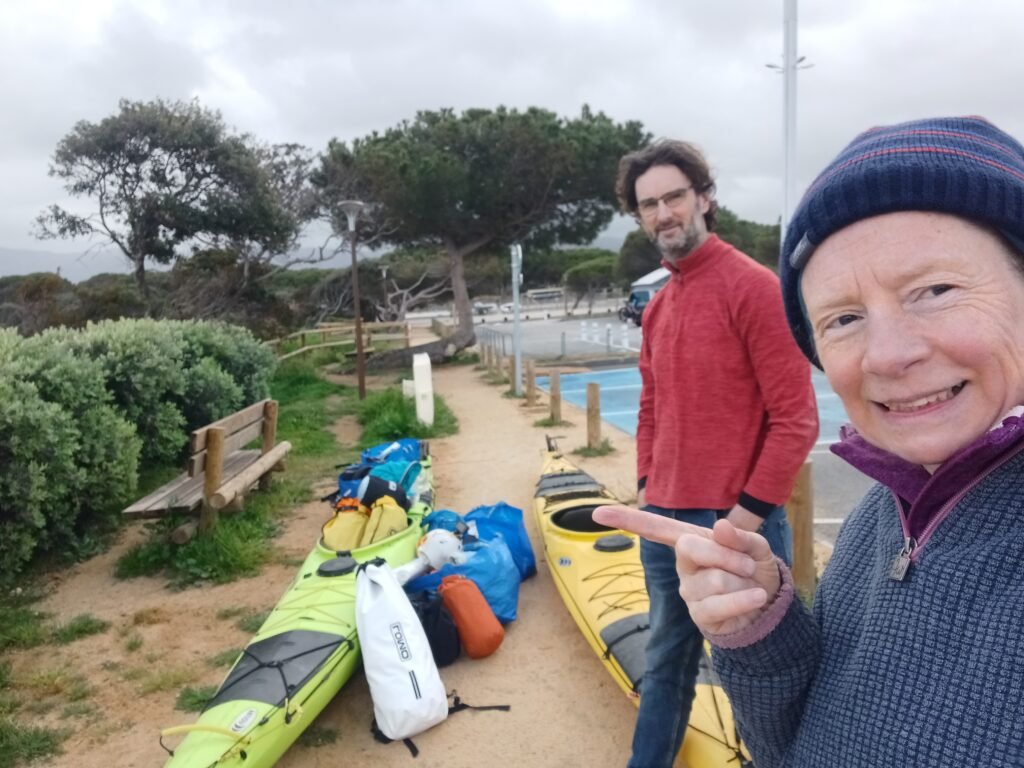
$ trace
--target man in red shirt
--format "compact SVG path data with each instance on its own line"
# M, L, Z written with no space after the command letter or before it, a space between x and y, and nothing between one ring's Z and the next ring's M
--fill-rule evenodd
M710 528L721 516L743 529L760 531L783 560L791 562L791 537L783 506L819 431L809 365L794 342L786 323L777 275L712 234L716 216L715 186L706 161L697 148L684 142L664 140L621 159L616 188L623 210L635 216L661 253L672 277L645 308L640 364L642 387L637 433L639 505L650 511ZM650 601L650 631L630 768L670 768L683 740L694 693L702 640L681 598L672 548L642 539L641 554Z

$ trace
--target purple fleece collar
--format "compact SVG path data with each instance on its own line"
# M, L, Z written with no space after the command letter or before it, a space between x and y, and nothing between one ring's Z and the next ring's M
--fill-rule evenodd
M920 465L914 464L870 444L849 425L842 427L840 434L841 441L831 446L831 451L868 476L888 487L909 505L907 519L910 535L918 537L936 512L951 498L1007 451L1024 439L1024 417L1009 414L1000 424L954 454L931 474Z

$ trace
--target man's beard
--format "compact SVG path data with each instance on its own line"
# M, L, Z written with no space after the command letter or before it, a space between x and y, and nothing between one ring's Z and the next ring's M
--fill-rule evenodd
M687 256L701 244L701 234L692 219L689 224L684 228L680 226L681 233L668 242L664 242L659 235L655 234L654 243L665 260L673 264Z

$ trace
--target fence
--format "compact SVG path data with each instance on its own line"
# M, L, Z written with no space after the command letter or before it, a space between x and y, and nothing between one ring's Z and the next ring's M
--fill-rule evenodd
M318 324L314 329L304 329L280 338L263 342L272 348L280 360L285 360L312 350L348 346L355 348L355 328L353 322L327 322ZM410 332L408 322L374 322L362 324L364 351L369 353L374 351L374 343L384 343L389 345L400 341L407 349L410 345Z

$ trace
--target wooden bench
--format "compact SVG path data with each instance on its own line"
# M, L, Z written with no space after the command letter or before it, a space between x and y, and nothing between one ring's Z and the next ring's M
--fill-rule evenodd
M193 513L199 509L199 530L205 531L215 525L218 511L233 503L239 506L246 492L255 485L264 490L269 488L270 472L284 468L284 458L292 447L288 441L275 445L278 406L276 401L264 400L192 432L186 472L124 510L123 517L136 519L157 518L172 513ZM245 449L246 445L261 438L261 449Z

